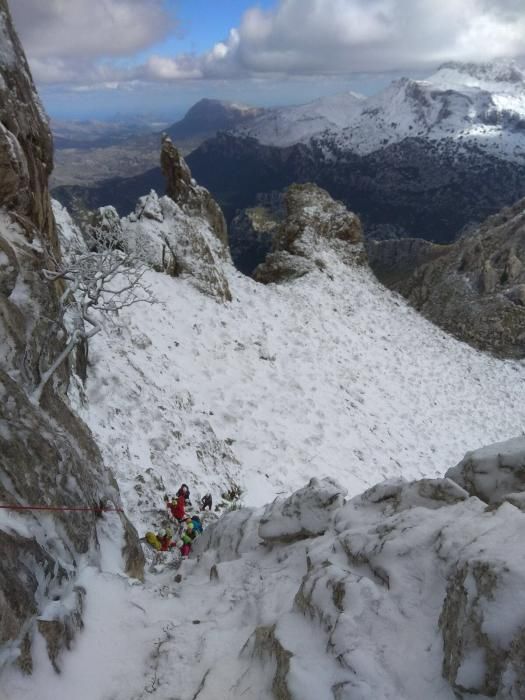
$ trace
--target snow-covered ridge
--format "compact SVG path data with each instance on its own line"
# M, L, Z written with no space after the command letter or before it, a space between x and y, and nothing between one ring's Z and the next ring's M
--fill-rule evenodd
M436 141L447 139L475 144L492 154L502 158L525 162L525 73L516 65L507 61L481 65L452 63L445 64L426 80L412 80L404 78L395 81L377 95L365 98L349 93L319 100L303 106L270 110L250 125L238 129L237 133L249 135L266 144L282 146L319 139L335 146L361 154L369 153L408 137L419 137Z
M435 75L446 76L449 83L455 82L459 85L485 87L499 83L501 89L505 91L511 86L517 87L520 83L522 88L525 81L525 71L513 61L500 60L486 63L475 63L447 62L441 65Z
M321 98L313 102L302 105L268 110L248 126L238 128L237 132L253 136L263 143L284 146L299 142L305 142L325 131L337 131L346 127L353 118L359 114L366 98L353 92L348 92L329 97Z

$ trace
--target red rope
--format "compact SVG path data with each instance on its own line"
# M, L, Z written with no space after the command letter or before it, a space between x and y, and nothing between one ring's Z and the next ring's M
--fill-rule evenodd
M4 509L18 511L22 511L26 510L33 511L69 512L94 512L98 513L105 512L116 512L123 513L123 509L112 507L93 507L81 506L73 507L61 506L23 505L4 505L0 504L0 509Z

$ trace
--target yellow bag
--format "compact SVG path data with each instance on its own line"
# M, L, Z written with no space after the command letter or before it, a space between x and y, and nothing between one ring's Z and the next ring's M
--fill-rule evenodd
M145 534L145 538L148 543L149 544L157 550L161 550L161 544L158 538L154 532L148 532Z

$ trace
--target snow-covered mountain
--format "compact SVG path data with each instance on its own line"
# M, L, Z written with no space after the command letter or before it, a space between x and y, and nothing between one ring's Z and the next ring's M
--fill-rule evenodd
M475 143L484 150L499 157L524 163L525 159L525 73L517 66L509 63L475 64L448 63L440 67L438 71L425 80L398 79L376 95L368 98L360 97L351 93L323 99L302 106L270 110L252 123L236 131L251 136L267 145L286 146L320 137L336 146L363 155L408 138L423 138L435 141L450 139Z
M478 352L444 334L377 282L368 268L351 269L325 253L326 271L317 270L287 286L262 286L228 267L226 272L233 301L225 305L197 290L193 283L150 272L147 280L161 303L124 312L118 322L95 340L91 354L92 376L87 386L88 402L81 412L103 446L107 462L115 469L133 512L148 526L147 514L138 514L137 478L145 474L148 481L162 480L169 494L184 480L201 496L210 489L216 497L232 480L242 485L247 503L260 505L280 493L299 487L314 474L335 477L354 494L384 478L401 475L410 478L441 475L471 448L520 434L525 424L525 412L520 409L525 369L520 363L502 362Z
M344 128L361 113L366 98L353 92L348 92L329 97L321 98L303 105L272 109L267 110L250 124L237 127L236 132L252 136L258 139L261 143L283 146L306 141L326 131L339 131Z

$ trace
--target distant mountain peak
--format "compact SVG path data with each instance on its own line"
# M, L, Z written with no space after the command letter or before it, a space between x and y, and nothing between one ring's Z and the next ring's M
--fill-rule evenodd
M264 109L233 102L224 101L212 98L202 98L190 108L182 120L172 125L167 131L170 137L176 140L201 136L213 136L219 131L232 129L243 123L254 119L266 111Z
M454 61L443 63L438 69L437 74L444 72L455 72L467 77L480 81L517 84L525 82L525 71L515 61L507 59L500 59L490 62L475 63L473 62L462 62Z

